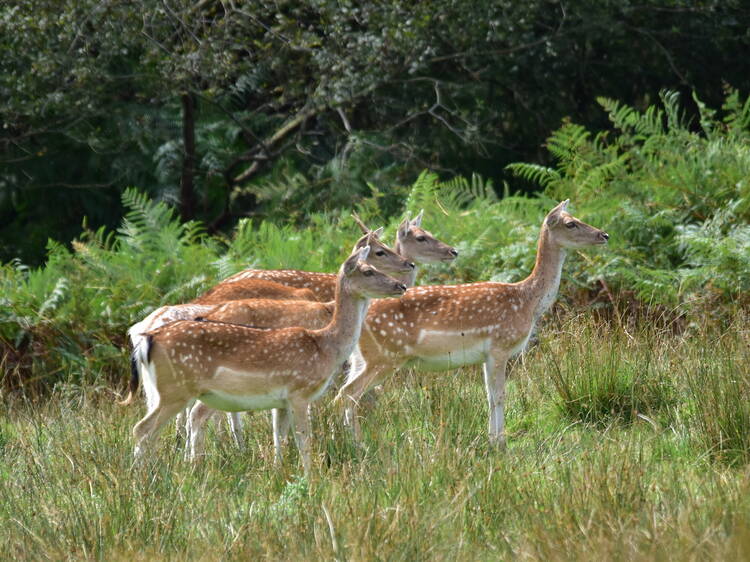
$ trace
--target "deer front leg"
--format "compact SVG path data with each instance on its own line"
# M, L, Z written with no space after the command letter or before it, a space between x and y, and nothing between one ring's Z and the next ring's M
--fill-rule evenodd
M505 371L507 362L507 358L498 358L488 354L483 365L484 380L487 396L489 411L489 439L491 444L496 446L501 449L505 449L506 443L504 429L505 380Z

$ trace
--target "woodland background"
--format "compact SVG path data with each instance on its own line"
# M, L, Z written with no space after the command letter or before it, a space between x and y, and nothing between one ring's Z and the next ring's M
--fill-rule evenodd
M692 94L709 107L720 108L730 87L746 95L750 87L750 9L741 1L532 0L528 2L434 0L419 2L173 0L134 2L110 0L4 2L0 14L0 262L16 258L29 265L43 264L48 238L66 244L81 233L84 217L89 228L118 227L125 211L120 196L131 186L178 209L181 220L201 219L209 233L229 232L240 217L268 218L276 223L309 224L311 211L350 210L367 197L375 197L385 218L402 212L404 191L424 168L448 178L476 174L492 182L497 193L529 194L540 190L539 184L513 177L506 167L511 162L554 163L554 155L544 148L545 138L567 121L596 132L613 129L596 98L606 97L642 110L658 102L660 90L680 92L686 124L699 132L698 108Z
M0 552L13 559L121 559L546 560L749 560L750 551L750 12L746 2L667 0L394 1L172 0L13 0L0 3L0 481ZM133 465L131 428L143 414L142 403L125 409L114 402L129 376L126 329L158 306L188 301L223 278L247 267L334 271L359 235L352 210L391 240L403 216L425 210L423 226L461 252L455 262L420 269L419 284L520 280L532 269L540 224L549 208L567 197L576 216L610 233L608 248L569 253L556 306L540 322L534 344L510 365L506 413L509 450L500 454L486 442L486 401L478 366L432 374L403 369L389 379L363 416L364 441L356 445L342 425L338 406L324 397L313 405L313 471L303 479L294 448L275 466L268 415L245 415L247 448L241 451L211 429L203 464L183 462L183 443L167 430L146 463Z

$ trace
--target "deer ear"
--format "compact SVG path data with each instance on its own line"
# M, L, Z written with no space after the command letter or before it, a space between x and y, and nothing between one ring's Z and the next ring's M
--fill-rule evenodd
M416 226L420 228L422 220L424 212L423 208L419 213L411 222L412 226Z
M357 250L355 250L343 264L343 270L345 275L349 275L353 273L356 268L359 261L365 259L369 255L370 247L369 245L366 245L361 248Z
M369 255L371 249L371 245L367 245L360 249L359 254L359 258L357 258L361 261L366 261Z
M561 212L567 211L567 207L570 200L566 199L553 208L548 214L546 219L546 223L551 226L553 226L559 222L560 218Z

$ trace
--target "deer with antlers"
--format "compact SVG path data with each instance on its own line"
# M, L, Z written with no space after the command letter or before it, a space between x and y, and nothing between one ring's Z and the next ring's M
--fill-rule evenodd
M402 295L406 289L402 283L365 263L370 246L355 251L341 266L337 278L333 318L323 329L313 330L297 327L272 330L261 330L239 325L185 320L174 322L147 333L134 352L134 361L141 366L149 413L133 427L136 459L144 454L145 448L162 426L184 408L192 400L199 399L213 408L230 411L282 408L290 413L305 473L309 473L310 462L308 405L323 394L335 373L356 345L370 298ZM140 369L133 369L128 396L121 404L131 404L138 386Z
M335 284L335 274L319 273L294 270L245 270L226 279L204 296L209 296L214 291L220 291L225 300L231 300L225 296L241 292L244 286L252 286L256 279L262 279L302 289L311 289L316 296L316 300L327 302L333 299ZM397 230L393 251L383 245L374 250L376 257L395 251L395 253L410 262L424 264L453 261L459 254L456 249L442 242L421 227L423 212L422 210L415 219L411 220L407 217L402 221ZM413 286L417 272L416 266L398 272L384 264L372 262L374 266L392 275L409 286ZM356 214L352 215L364 234L360 241L369 236L379 237L383 229L370 230Z
M357 409L359 400L368 388L404 365L431 370L444 370L482 362L489 410L489 439L494 444L505 447L504 423L505 373L507 360L524 348L540 316L552 306L558 292L563 264L568 250L607 244L608 234L581 221L567 212L568 199L552 209L543 221L539 238L535 266L528 278L516 283L483 282L451 286L426 286L409 289L403 298L376 300L369 310L358 350L351 359L351 368L346 382L336 397L346 401L345 422L350 425L357 439L362 439Z
M197 304L220 304L226 301L253 298L264 298L279 299L276 295L280 287L285 287L289 295L310 296L306 298L289 296L287 300L315 300L323 302L333 301L337 279L336 274L332 274L291 270L246 270L226 278L190 303ZM380 241L379 236L383 231L382 227L374 231L367 229L364 234L354 245L355 250L369 244L371 248L368 261L373 267L389 275L402 276L409 274L415 269L415 264L407 257L401 255ZM271 287L268 292L263 287Z

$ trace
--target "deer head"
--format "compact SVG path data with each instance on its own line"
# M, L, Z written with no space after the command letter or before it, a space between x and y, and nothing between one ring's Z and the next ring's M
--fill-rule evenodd
M414 219L410 220L408 214L398 227L396 241L396 250L401 254L417 262L424 263L449 262L454 260L458 254L457 250L434 237L431 233L421 228L421 224L424 213L423 209Z
M551 242L563 248L580 248L597 245L607 244L609 236L606 232L587 224L573 216L567 210L570 199L566 199L553 208L545 218L544 227Z
M379 240L379 236L383 231L382 227L374 231L369 231L360 238L356 243L354 247L355 251L368 246L370 249L367 255L367 262L377 269L385 273L394 274L402 274L412 272L415 268L415 264L387 246Z
M406 290L406 286L373 266L370 257L373 250L369 244L360 248L356 248L347 260L342 264L339 274L342 286L352 294L365 298L382 298L402 295Z

